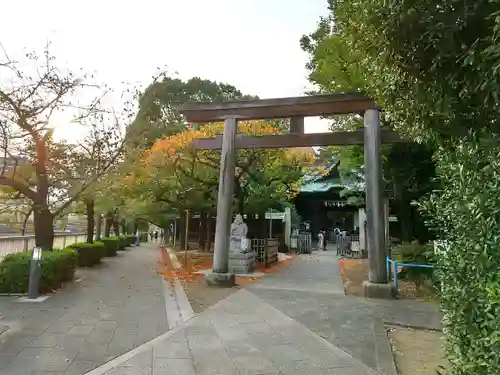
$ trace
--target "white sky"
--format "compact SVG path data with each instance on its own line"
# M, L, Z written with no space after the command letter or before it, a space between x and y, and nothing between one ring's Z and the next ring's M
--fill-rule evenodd
M3 2L0 23L0 41L9 53L16 54L24 50L41 50L48 39L53 43L52 52L63 66L97 73L98 78L113 87L120 88L123 81L142 86L149 84L158 67L167 67L170 72L178 72L180 78L187 79L193 76L232 84L245 94L253 94L263 98L297 96L312 88L307 79L307 73L304 66L308 56L300 49L299 40L302 35L313 31L320 16L327 14L327 0L149 0L133 1L89 0L83 1L41 0L17 0ZM327 122L310 117L306 122L306 132L327 131ZM75 137L74 130L58 125L59 136L70 139Z

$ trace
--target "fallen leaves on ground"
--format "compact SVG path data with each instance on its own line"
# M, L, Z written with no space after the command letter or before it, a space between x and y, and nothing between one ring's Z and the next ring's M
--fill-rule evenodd
M166 280L170 281L172 286L175 280L180 280L184 285L196 283L199 279L205 277L200 271L212 269L213 254L201 253L190 251L187 254L187 267L185 264L185 252L180 252L176 254L178 260L180 264L178 267L175 266L167 249L163 248L162 253L161 260L163 268L161 272ZM288 254L287 258L273 264L266 268L262 265L256 266L255 272L267 274L274 273L278 271L293 260L297 254ZM259 281L262 278L251 275L245 276L236 276L236 287L241 288Z
M346 294L351 295L364 296L364 292L362 286L363 281L368 279L368 259L355 259L343 258L339 260L339 267ZM420 299L426 300L435 298L435 293L431 290L423 286L417 291L414 283L409 280L399 279L399 289L398 294L399 298Z
M170 281L171 286L173 287L173 281L178 280L185 284L196 283L198 279L203 277L203 275L197 272L195 268L191 267L185 268L181 263L180 267L175 267L172 261L171 257L166 248L162 248L162 259L164 268L162 273L165 280Z

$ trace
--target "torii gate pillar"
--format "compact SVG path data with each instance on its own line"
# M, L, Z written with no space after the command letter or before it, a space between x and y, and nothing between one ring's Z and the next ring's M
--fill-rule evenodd
M236 154L236 149L235 145L237 130L237 122L236 118L227 118L224 123L224 128L222 142L219 183L218 189L217 210L214 247L213 264L213 273L207 277L207 282L214 285L231 286L235 284L235 275L228 273L229 244L230 240L229 236L232 219L232 208L234 189Z
M394 288L392 283L387 283L387 271L386 266L387 246L385 238L385 230L384 207L382 193L382 183L381 137L380 118L380 114L378 109L367 109L364 113L364 121L365 131L364 148L366 191L366 203L368 248L369 272L369 280L363 282L363 286L365 297L376 298L391 298L394 294Z

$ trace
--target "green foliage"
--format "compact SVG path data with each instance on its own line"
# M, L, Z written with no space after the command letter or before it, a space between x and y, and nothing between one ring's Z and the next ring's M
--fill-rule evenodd
M62 283L73 280L78 258L77 252L68 248L63 250L55 250L52 252L43 252L41 263L41 270L40 293L44 293L49 292L60 287ZM0 293L28 293L30 263L32 258L32 252L21 252L7 255L0 264Z
M409 264L433 265L435 261L433 246L431 244L423 245L416 241L399 245L393 250L393 253L398 254L398 261ZM435 270L430 268L410 267L406 267L400 274L401 278L406 278L414 282L417 288L426 280L432 280L434 275Z
M127 235L120 235L119 237L118 235L119 245L118 250L125 250L128 245L129 247L129 241L130 241Z
M183 118L175 108L188 102L211 102L218 103L231 100L252 99L257 97L244 95L238 90L234 86L194 77L186 81L171 77L166 73L162 72L156 77L151 85L141 95L139 101L139 112L128 130L130 134L130 146L149 149L157 139L163 138L177 133L186 130Z
M100 242L104 244L106 255L107 256L109 257L116 256L119 248L120 242L118 238L116 237L104 237L106 238L102 238Z
M429 200L422 204L421 209L428 215L427 220L443 239L449 241L450 248L439 255L438 263L442 273L442 290L441 303L445 318L445 326L447 334L447 348L455 374L495 374L500 367L499 313L500 304L493 291L498 290L500 262L500 237L498 230L500 223L500 194L500 181L498 173L500 169L500 137L488 135L484 138L478 137L466 137L457 144L454 153L441 149L436 156L439 160L438 175L442 182L443 189L432 194Z
M100 242L96 242L92 243L77 243L68 247L74 249L78 254L78 266L83 267L91 267L95 265L100 263L102 258L106 255L106 251L104 243Z
M500 23L498 2L485 0L444 1L382 0L329 0L330 17L323 19L317 32L302 41L303 47L313 53L309 68L322 73L321 79L334 85L347 81L362 82L361 91L373 98L384 110L384 120L401 133L418 141L429 141L433 150L439 186L420 208L437 237L448 241L451 247L437 258L443 288L441 297L447 343L447 352L454 375L482 375L497 374L500 367L499 310L497 295L500 265L499 207L499 136L500 130L499 81L500 51L498 40ZM336 51L349 51L348 58L343 57L344 74L328 66L336 63L335 59L326 60L322 55L335 56Z
M126 235L127 241L127 246L129 246L134 245L136 240L136 236L134 235Z
M373 80L379 81L379 77L373 77L371 69L374 65L368 63L364 50L354 48L348 34L339 32L341 25L334 21L333 10L341 7L334 1L330 1L331 15L320 20L317 30L309 35L302 38L301 43L303 50L309 53L310 59L307 66L310 72L309 79L323 92L361 92L370 94L377 98L373 91ZM392 198L391 209L398 218L398 237L408 241L415 239L427 242L431 237L424 225L421 217L412 202L429 193L432 187L431 182L434 176L434 164L432 160L433 147L426 144L403 143L383 145L382 152L384 187ZM354 185L364 182L363 170L364 154L362 145L348 147L328 147L321 150L321 157L326 160L340 159L340 175L344 183ZM350 115L348 116L337 116L332 119L331 130L356 130L363 126L362 117ZM357 190L347 189L341 193L348 198L348 203L352 205L360 205L365 202ZM393 114L384 107L382 115L382 126L394 128L400 126L394 121ZM343 15L340 11L338 15L343 21ZM356 6L362 6L367 4L356 3Z

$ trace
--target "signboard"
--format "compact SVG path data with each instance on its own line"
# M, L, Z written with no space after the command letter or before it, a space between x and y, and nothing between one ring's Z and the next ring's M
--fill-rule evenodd
M327 207L344 207L346 206L346 202L344 201L324 201L324 206Z

